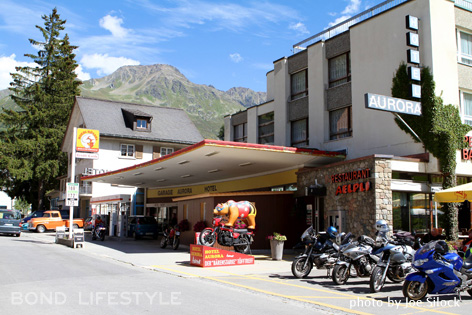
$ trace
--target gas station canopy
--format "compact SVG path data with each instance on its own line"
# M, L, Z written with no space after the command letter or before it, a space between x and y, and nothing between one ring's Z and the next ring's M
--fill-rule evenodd
M143 188L166 188L215 183L217 182L248 178L277 173L307 167L317 167L346 159L343 153L300 148L211 140L205 140L165 156L133 166L97 175L82 177L83 181L107 183L120 186L131 186Z

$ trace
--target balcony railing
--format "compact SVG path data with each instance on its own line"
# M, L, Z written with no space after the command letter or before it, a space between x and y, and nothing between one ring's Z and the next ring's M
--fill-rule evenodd
M468 0L455 0L455 4L456 6L464 9L470 11L472 11L472 1Z

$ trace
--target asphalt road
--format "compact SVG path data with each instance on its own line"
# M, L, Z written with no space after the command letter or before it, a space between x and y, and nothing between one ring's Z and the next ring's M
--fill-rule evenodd
M326 274L326 270L315 270L305 279L298 279L292 276L290 269L292 256L286 254L283 261L273 261L262 252L256 252L255 265L208 268L190 266L188 248L183 247L177 251L169 249L160 249L156 240L126 241L111 240L91 242L88 235L84 249L74 249L54 243L53 234L23 233L20 238L0 236L0 265L3 271L0 277L0 314L77 314L92 310L98 310L103 314L199 314L203 313L248 314L296 314L303 312L316 314L470 314L472 309L472 298L465 292L460 302L456 295L430 296L422 302L406 303L401 292L401 284L388 283L382 291L374 294L369 292L369 278L351 278L345 286L336 286Z

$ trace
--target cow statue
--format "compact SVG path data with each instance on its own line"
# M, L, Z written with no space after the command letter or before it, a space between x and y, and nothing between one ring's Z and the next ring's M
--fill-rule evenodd
M248 201L238 201L228 200L227 202L218 204L217 205L214 210L214 215L228 215L230 220L224 225L231 227L233 226L235 222L239 219L243 221L248 227L248 229L255 229L255 219L257 211L255 205Z

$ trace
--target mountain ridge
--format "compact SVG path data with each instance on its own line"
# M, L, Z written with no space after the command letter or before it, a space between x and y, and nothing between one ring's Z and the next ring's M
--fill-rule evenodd
M102 99L168 107L180 108L185 110L204 138L216 139L221 128L224 123L224 116L243 110L251 106L264 103L266 99L266 92L256 92L248 88L240 87L234 87L226 91L221 91L210 85L197 84L190 81L174 66L163 64L154 65L126 66L121 67L109 75L84 81L80 87L81 91L81 96ZM4 100L8 99L9 90L0 90L0 108L5 104L12 104Z

